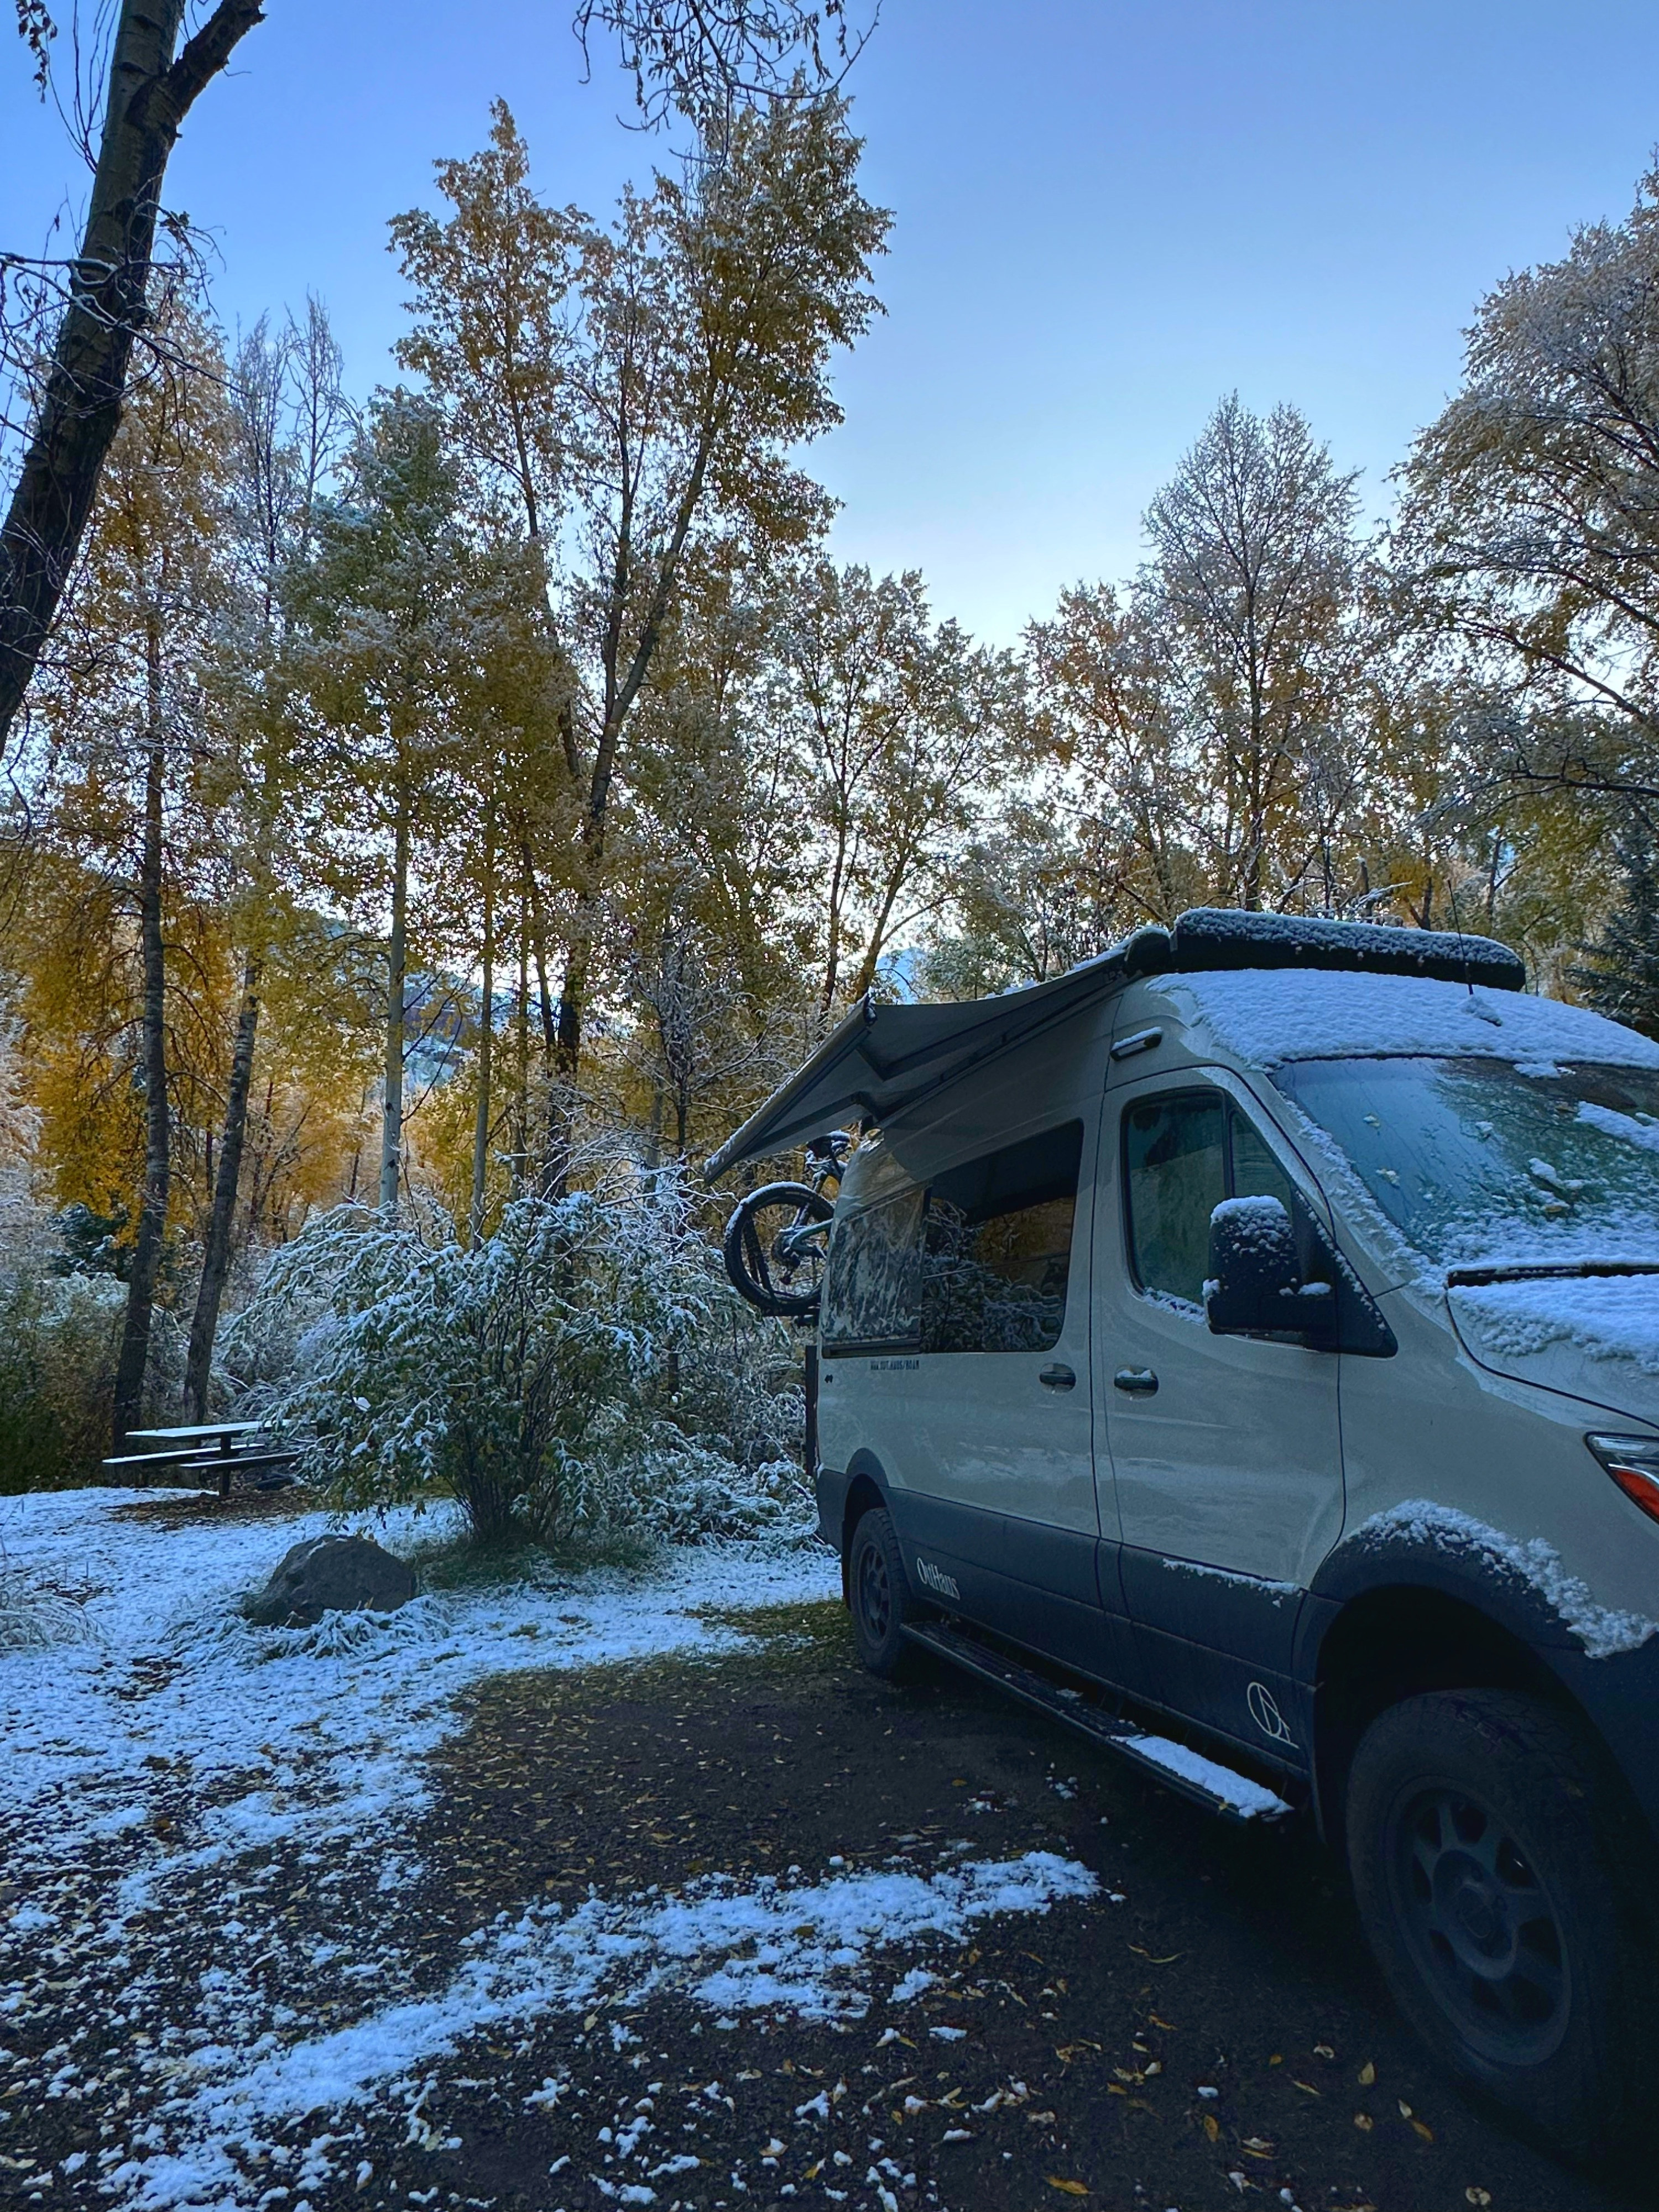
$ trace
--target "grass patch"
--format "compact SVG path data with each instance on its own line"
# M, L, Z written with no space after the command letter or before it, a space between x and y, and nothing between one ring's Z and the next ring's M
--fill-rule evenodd
M43 1648L65 1641L83 1640L90 1632L85 1609L85 1593L49 1580L27 1569L0 1560L0 1652Z
M635 1532L593 1532L551 1547L529 1539L483 1541L466 1531L449 1530L434 1533L402 1549L402 1555L416 1574L422 1587L429 1590L462 1591L526 1583L536 1586L562 1581L571 1575L602 1567L637 1573L659 1564L663 1548L659 1541Z

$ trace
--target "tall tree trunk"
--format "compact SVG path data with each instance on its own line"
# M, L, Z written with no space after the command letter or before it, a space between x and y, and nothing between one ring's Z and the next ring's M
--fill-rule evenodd
M515 1099L513 1187L516 1194L523 1191L527 1183L530 1146L530 1093L529 1075L530 938L531 924L528 878L520 872L514 1027L516 1095Z
M88 518L106 454L119 422L132 343L147 319L146 293L164 173L184 117L195 99L261 15L258 0L223 0L174 60L185 0L123 0L114 36L104 125L88 216L41 405L0 535L0 750L49 633Z
M494 915L495 810L492 799L486 811L483 854L483 907L482 998L483 1023L480 1033L471 1177L470 1228L473 1245L482 1240L485 1208L489 1136L491 1119L491 1083L494 1033Z
M568 946L559 1002L547 1115L547 1132L542 1182L544 1195L558 1200L566 1194L574 1146L574 1123L582 1030L592 954L594 902L584 896L579 902Z
M143 1187L115 1382L112 1428L118 1448L141 1418L155 1291L170 1196L170 1124L166 1041L166 972L162 930L163 784L164 757L161 642L158 623L152 617L147 639L148 742L140 885L140 924L143 977L142 1055L145 1088L145 1162Z
M212 1357L224 1286L228 1268L246 1134L260 1004L261 963L251 953L245 964L242 996L235 1031L224 1120L198 1292L190 1329L184 1389L185 1408L190 1419L205 1421Z
M386 1000L382 1132L379 1185L379 1206L389 1216L396 1215L401 1176L405 1011L407 896L410 842L408 794L400 784L397 800Z

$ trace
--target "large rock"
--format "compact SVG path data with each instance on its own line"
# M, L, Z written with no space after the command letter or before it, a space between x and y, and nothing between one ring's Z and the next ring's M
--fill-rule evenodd
M386 1613L398 1608L416 1595L415 1576L408 1565L368 1540L356 1536L322 1536L297 1544L288 1552L264 1587L247 1602L247 1617L258 1626L314 1626L326 1612L370 1609Z

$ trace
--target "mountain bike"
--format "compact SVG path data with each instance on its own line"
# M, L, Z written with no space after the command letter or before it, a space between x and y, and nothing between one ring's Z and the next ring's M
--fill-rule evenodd
M735 1288L763 1312L804 1321L817 1310L835 1199L825 1185L839 1186L842 1170L853 1141L849 1132L837 1130L808 1143L806 1149L807 1182L779 1182L759 1186L739 1202L726 1224L721 1246L727 1273Z

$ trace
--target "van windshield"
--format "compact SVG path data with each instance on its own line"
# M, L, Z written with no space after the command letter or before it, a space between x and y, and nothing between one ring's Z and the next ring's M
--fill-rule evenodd
M1355 1057L1291 1060L1271 1070L1275 1085L1334 1140L1389 1222L1432 1262L1447 1267L1504 1261L1522 1264L1624 1260L1659 1262L1659 1071L1601 1064L1522 1064L1475 1057Z

